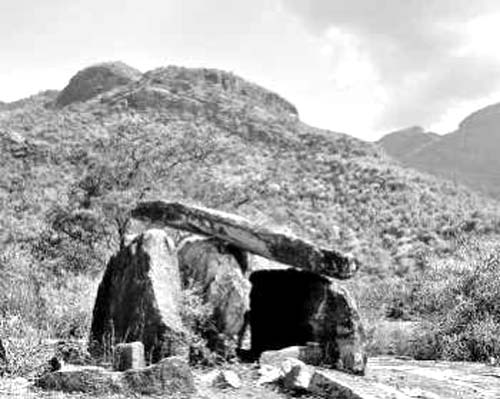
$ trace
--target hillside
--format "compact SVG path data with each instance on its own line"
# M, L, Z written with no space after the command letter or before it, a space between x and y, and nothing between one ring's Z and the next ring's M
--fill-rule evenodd
M131 205L140 196L189 201L236 212L274 226L290 230L309 239L358 252L368 273L383 273L415 264L424 254L449 252L452 236L465 230L488 234L497 232L500 226L497 205L453 184L403 168L386 158L375 146L344 134L320 130L306 125L299 120L296 108L278 95L226 72L209 69L191 69L172 66L151 71L127 83L116 85L83 101L79 98L62 108L76 80L79 86L93 84L97 77L109 76L113 83L116 75L103 73L102 68L113 64L101 64L78 73L61 93L49 92L34 96L1 113L0 124L2 151L0 186L2 205L2 242L37 240L47 227L47 216L56 207L98 209L111 204ZM100 187L87 188L91 179L100 179Z
M410 134L394 133L385 136L378 142L389 154L399 160L405 165L463 184L495 198L500 198L500 162L497 155L500 150L500 104L495 104L472 113L461 122L458 129L451 133L441 136L437 140L433 140L423 146L419 142L422 136L421 132L414 132ZM394 151L394 147L408 148L406 151Z
M127 235L144 227L130 222L128 210L140 200L163 198L168 201L181 201L235 213L265 226L295 234L323 246L352 252L362 265L358 276L347 283L359 302L370 336L370 353L382 353L419 354L420 358L443 358L481 360L498 350L487 339L498 336L495 322L476 346L457 345L470 351L452 351L459 336L468 341L477 333L461 322L463 312L472 315L498 314L489 307L483 311L472 299L463 307L460 299L468 297L455 287L467 287L460 272L477 269L454 267L482 260L475 252L472 258L456 249L472 236L483 244L499 239L500 209L497 202L483 197L461 186L401 166L378 147L345 134L317 129L301 122L297 108L282 97L230 73L214 69L193 69L171 66L142 74L123 64L109 63L81 70L62 91L48 91L2 106L0 113L0 267L3 277L0 281L0 333L11 361L0 373L33 376L53 351L45 342L56 339L87 339L98 282L108 259L127 239ZM388 331L384 319L386 313L394 317L436 316L437 320L447 320L446 330L429 330L438 337L452 337L436 348L426 335L412 346L391 341L407 337L404 331ZM479 287L498 281L489 258L485 258ZM497 295L494 289L473 291L476 303L489 303L481 295ZM261 258L251 257L251 268L266 267ZM444 258L450 266L441 272L433 266ZM471 325L482 327L471 315ZM169 232L178 241L182 234ZM452 314L449 304L458 304Z

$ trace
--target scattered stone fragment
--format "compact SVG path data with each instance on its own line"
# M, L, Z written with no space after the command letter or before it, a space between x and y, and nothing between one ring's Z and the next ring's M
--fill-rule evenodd
M282 377L282 373L280 368L266 364L262 364L259 369L259 378L256 384L259 385L270 384L278 382Z
M279 350L272 350L266 351L261 354L259 362L263 365L269 365L273 366L278 367L286 360L292 358L296 359L300 359L301 355L301 349L304 347L298 346L287 347Z
M283 386L287 389L296 391L300 392L304 392L308 390L309 386L313 374L312 368L308 366L302 362L296 359L288 359L282 366L282 371L284 372L283 381Z
M241 379L239 377L234 371L230 370L223 370L219 371L214 380L213 385L214 386L221 389L230 388L239 389L242 385Z
M142 342L133 342L131 343L122 343L115 346L113 362L113 369L116 371L123 371L131 369L139 369L145 367L145 358L144 347Z
M111 350L117 342L129 342L138 341L143 342L147 361L156 362L165 357L176 355L186 355L185 334L180 315L181 283L174 243L163 230L151 229L138 236L128 245L111 258L99 287L93 313L90 338L90 349L93 356L98 357Z

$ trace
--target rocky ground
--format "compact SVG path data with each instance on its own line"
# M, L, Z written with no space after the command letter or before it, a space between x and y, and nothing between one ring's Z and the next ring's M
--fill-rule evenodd
M330 370L317 370L323 375L347 388L343 397L355 399L384 399L388 398L405 399L413 398L430 399L500 399L500 368L476 363L420 361L390 357L377 357L369 360L367 376L361 377ZM228 367L235 371L241 379L242 384L241 388L221 387L214 387L209 377L211 370L195 370L197 393L193 395L193 399L229 399L244 398L277 399L294 397L299 394L284 391L275 385L258 385L259 371L255 365L232 365ZM87 398L91 396L79 394L65 394L58 392L45 392L34 389L28 380L20 378L0 380L0 398L53 398L62 399ZM298 395L307 398L324 396L317 394ZM107 399L118 399L124 396L102 396Z

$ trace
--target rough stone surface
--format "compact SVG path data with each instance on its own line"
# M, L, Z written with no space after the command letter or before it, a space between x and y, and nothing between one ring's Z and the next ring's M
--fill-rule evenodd
M127 343L117 344L114 350L113 367L114 371L123 371L131 369L137 369L145 367L145 360L144 345L140 342L133 342L131 343Z
M194 392L195 388L193 376L188 364L179 358L172 357L163 359L156 364L143 369L125 371L122 377L126 381L125 385L130 390L145 395L162 395L185 394L190 394Z
M352 277L358 268L358 262L349 254L343 254L331 249L322 248L294 236L276 232L250 222L242 217L209 209L190 206L180 203L169 203L161 201L141 202L132 211L132 216L140 220L185 230L197 234L216 237L237 247L275 261L337 278L344 279Z
M363 374L366 367L365 336L359 313L354 302L346 290L338 284L314 273L292 269L286 270L262 270L254 272L250 278L252 285L250 300L250 321L252 345L252 352L257 356L268 350L274 350L296 345L305 346L309 343L316 342L319 348L314 344L310 344L311 348L304 350L297 356L305 360L315 351L315 364L321 363L356 374ZM317 358L319 349L322 353L320 362Z
M179 263L184 287L200 293L205 303L210 303L213 308L213 325L216 330L211 333L215 338L222 334L234 343L239 338L245 325L245 316L249 308L249 299L250 285L244 273L248 267L246 253L215 238L200 238L192 237L180 243L178 250ZM215 349L216 344L209 341L209 346Z
M302 362L301 362L293 358L294 362L290 365L286 365L282 366L282 370L289 369L284 373L283 380L283 386L287 389L298 391L308 391L310 383L313 373L313 369Z
M257 381L257 385L260 385L276 383L282 376L281 372L279 368L268 364L262 364L259 369L259 377Z
M270 350L262 352L259 359L260 364L265 364L277 367L284 361L290 358L299 359L300 361L302 346L292 346L288 347L278 350Z
M234 371L230 370L223 370L218 372L213 382L214 386L222 389L231 388L238 389L242 387L242 382L238 375Z
M260 356L260 363L274 366L278 366L279 364L287 359L292 358L297 359L307 364L314 365L320 365L323 361L323 350L320 344L311 342L308 342L306 346L297 346L289 347L278 350L272 350L263 352Z
M181 283L177 259L173 242L163 230L152 229L145 232L134 239L131 243L110 259L99 287L94 307L90 338L90 349L93 356L98 356L118 343L139 341L144 344L146 360L155 362L164 357L183 354L185 350L184 342L184 331L179 313L181 288Z
M121 62L113 62L111 63L104 63L91 66L80 71L72 78L68 84L58 96L56 100L56 105L62 107L75 102L86 101L102 93L110 90L118 86L122 86L130 83L140 78L142 74L137 70Z
M36 386L48 390L85 393L95 395L102 395L111 393L129 395L177 395L187 397L195 391L194 380L188 365L180 359L172 357L166 358L155 364L141 369L124 371L125 372L111 371L100 367L84 366L68 366L58 371L45 374L36 381Z

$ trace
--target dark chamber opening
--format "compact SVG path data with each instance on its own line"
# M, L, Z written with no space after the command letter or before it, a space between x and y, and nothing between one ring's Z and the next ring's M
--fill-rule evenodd
M250 296L251 351L254 356L258 356L265 350L279 349L290 346L304 345L309 341L314 341L314 334L312 322L325 295L329 282L326 278L314 273L295 269L282 269L278 270L264 270L256 271L249 277L252 284Z

